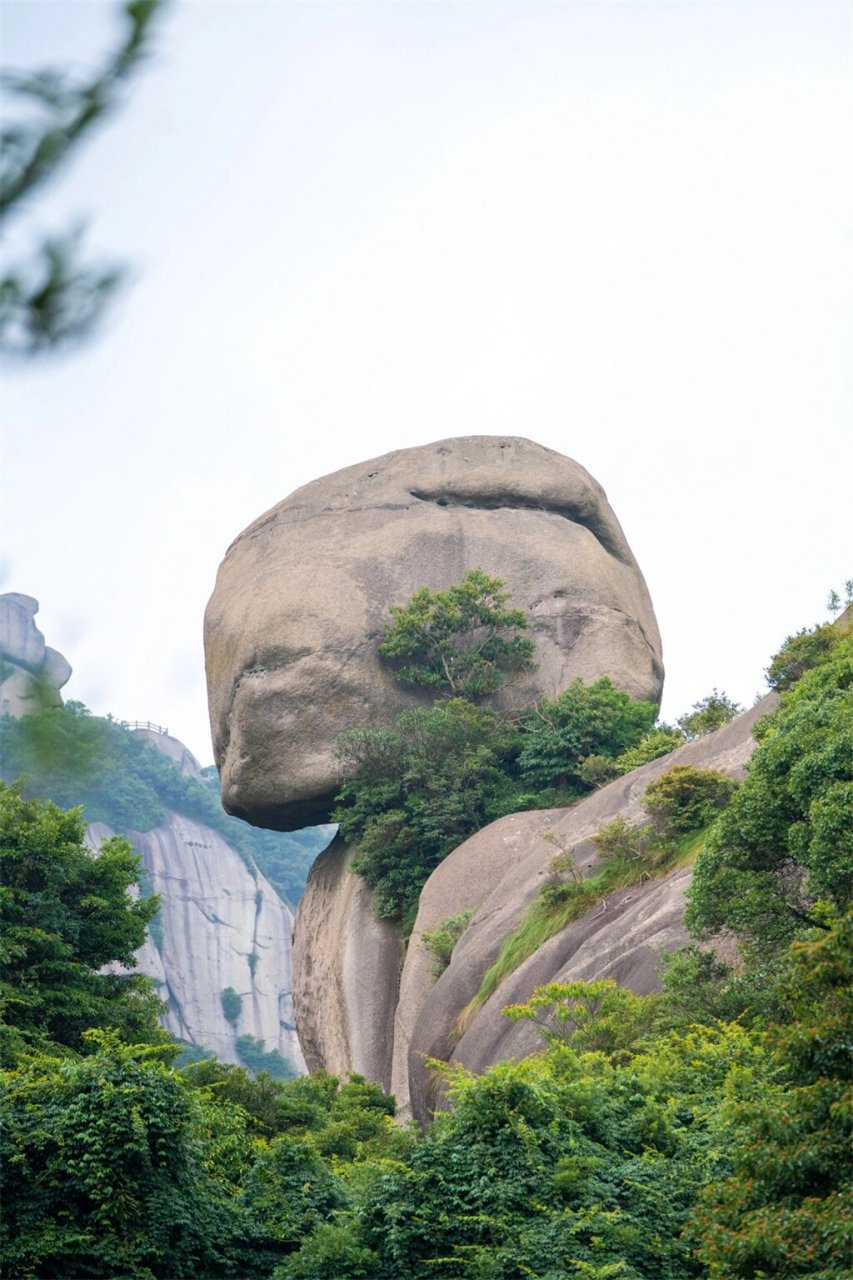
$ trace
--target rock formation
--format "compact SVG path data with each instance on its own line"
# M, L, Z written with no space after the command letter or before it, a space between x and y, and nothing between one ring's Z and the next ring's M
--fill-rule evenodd
M46 646L44 637L35 624L34 618L40 605L34 598L18 593L0 594L0 715L11 715L17 718L45 707L62 705L59 691L67 682L72 672L71 666L59 652Z
M540 1046L530 1022L509 1023L500 1012L505 1005L526 999L535 986L550 982L611 977L640 994L656 989L659 955L688 941L682 920L689 868L611 895L591 913L554 936L507 978L460 1032L459 1019L500 950L542 885L556 846L571 853L580 875L594 874L598 865L591 835L619 815L634 823L643 820L642 799L649 782L678 764L714 769L739 778L755 745L751 729L758 718L775 708L776 696L772 694L733 723L617 779L570 808L524 812L501 818L462 843L433 873L421 893L419 911L400 975L395 970L392 948L344 948L325 922L337 919L354 895L359 895L359 919L369 919L369 891L348 868L349 854L340 841L315 863L297 917L294 973L297 1025L311 1026L304 1047L310 1069L361 1070L383 1084L390 1078L400 1115L426 1121L437 1103L434 1075L424 1065L428 1058L450 1061L477 1070L506 1058L521 1057ZM433 957L419 937L467 909L472 918L454 950L450 965L437 981L433 976ZM356 1045L372 1044L372 1057L356 1059ZM388 1035L389 1006L394 1006L394 1035ZM353 994L373 992L371 1005ZM334 852L334 871L322 864ZM376 1017L371 1030L364 1017Z
M168 1004L164 1024L175 1037L214 1052L223 1062L240 1062L235 1040L245 1034L264 1041L265 1051L277 1050L300 1072L305 1067L295 1027L291 954L293 914L258 869L248 865L217 831L182 815L167 811L164 823L148 832L127 832L148 873L150 891L162 897L158 923L137 955L138 968L157 983L159 996ZM142 729L141 733L176 765L184 775L201 777L199 762L181 742L170 735ZM224 1014L221 995L229 986L242 998L240 1016L231 1024ZM87 829L87 841L94 849L115 832L103 823L92 823Z
M222 836L205 825L170 812L163 824L147 832L127 832L149 874L150 890L161 895L160 921L136 956L139 970L152 978L168 1008L163 1023L175 1037L215 1052L221 1061L237 1063L236 1037L246 1034L264 1040L266 1051L277 1049L299 1071L304 1070L293 1014L291 959L292 914L260 872L249 868ZM223 1010L221 994L229 986L242 997L240 1017L230 1024ZM94 849L115 832L103 823L92 823L87 830L87 843Z
M691 869L679 869L665 877L613 893L592 912L555 935L505 980L458 1037L458 1017L475 994L482 978L542 885L556 845L570 852L580 874L593 874L598 866L592 835L619 815L634 823L644 820L641 802L649 783L678 764L713 769L739 779L756 744L751 731L757 720L775 708L777 700L773 693L729 725L615 780L568 810L533 811L499 820L461 845L437 868L422 892L420 906L400 984L392 1052L392 1087L405 1114L408 1107L423 1122L435 1103L434 1078L423 1065L428 1057L447 1060L478 1070L502 1059L522 1057L540 1046L530 1022L510 1023L502 1015L503 1006L526 999L535 987L546 983L610 977L641 995L658 988L657 969L661 952L687 944L682 918ZM436 982L431 975L431 958L418 937L451 915L467 909L473 913L468 927L455 948L448 968Z
M397 993L404 949L398 928L390 921L377 919L373 908L372 893L365 881L350 870L351 852L339 837L318 857L309 875L310 901L297 911L297 924L293 940L295 1013L301 1044L309 1069L343 1075L355 1071L391 1090L391 1059L389 1048L393 1039ZM300 958L298 981L296 974L296 955Z
M418 588L445 589L475 567L506 582L514 604L529 616L538 667L496 695L496 706L530 704L543 693L553 697L578 676L588 682L604 675L636 697L658 700L662 682L660 638L645 583L602 489L579 464L523 438L471 436L395 452L309 483L254 522L228 549L204 621L212 735L226 809L259 825L288 830L326 820L339 779L332 746L339 732L366 723L384 723L422 699L398 686L375 652L392 604L405 604Z

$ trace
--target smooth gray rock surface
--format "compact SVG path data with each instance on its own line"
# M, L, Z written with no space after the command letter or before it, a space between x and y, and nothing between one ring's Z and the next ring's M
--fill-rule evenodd
M38 601L21 593L0 593L0 715L11 715L17 718L46 707L62 705L59 691L67 682L72 672L71 666L59 652L46 646L44 638L33 620L39 608Z
M504 580L514 603L529 616L539 666L495 695L496 706L532 705L542 693L554 697L577 676L588 682L604 675L636 697L659 700L663 674L659 634L645 582L601 487L578 463L530 441L514 437L468 436L395 452L342 470L303 487L254 522L228 549L206 612L205 647L212 732L225 808L257 824L288 830L328 820L330 804L340 780L332 749L337 734L356 725L388 723L402 710L421 701L417 691L403 690L377 656L377 643L389 619L389 605L406 603L418 588L445 589L475 567Z
M394 1016L404 945L394 924L377 919L373 909L373 893L364 880L350 870L351 852L339 837L315 860L297 914L293 946L295 1012L300 1041L309 1070L322 1069L345 1077L348 1072L358 1072L390 1089Z
M138 969L155 980L159 995L168 1005L163 1025L177 1037L215 1052L222 1061L237 1063L236 1038L245 1033L264 1040L266 1050L278 1049L300 1071L304 1070L293 1010L291 958L292 913L260 872L251 873L237 853L217 832L194 820L169 812L163 824L149 831L127 833L150 876L151 890L161 895L162 943L150 936L136 955ZM233 1026L224 1016L220 993L230 986L243 998L239 1020ZM116 832L104 823L92 823L87 830L87 842L94 850Z

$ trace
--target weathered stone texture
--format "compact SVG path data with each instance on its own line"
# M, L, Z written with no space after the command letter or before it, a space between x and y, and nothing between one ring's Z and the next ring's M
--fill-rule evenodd
M390 922L378 920L373 910L372 893L365 881L350 870L351 853L339 838L315 860L298 913L293 943L295 1012L303 1052L310 1071L322 1068L336 1075L356 1071L390 1089L392 1040L403 945L397 929Z
M418 692L403 690L377 656L377 643L389 618L389 605L406 603L418 588L445 589L475 567L504 580L515 604L530 617L538 667L496 694L496 706L528 705L544 694L555 696L577 676L589 682L605 674L634 696L658 700L662 681L660 638L645 583L602 489L579 464L527 440L474 435L395 452L327 476L302 488L261 517L235 540L224 559L206 615L205 642L212 731L225 808L259 825L291 829L325 820L340 779L332 749L336 735L353 726L390 722L400 711L421 701Z
M158 945L150 936L136 955L138 969L155 980L160 997L167 1002L166 1027L174 1036L213 1051L224 1062L238 1062L234 1039L245 1033L264 1040L266 1050L278 1049L299 1070L305 1069L295 1028L291 965L292 913L263 875L251 873L237 853L219 834L203 824L174 813L167 813L165 823L149 831L128 833L149 874L152 891L161 895L162 942ZM242 997L242 1013L234 1026L225 1019L220 993L230 986ZM104 823L92 823L87 830L87 843L94 849L115 832Z

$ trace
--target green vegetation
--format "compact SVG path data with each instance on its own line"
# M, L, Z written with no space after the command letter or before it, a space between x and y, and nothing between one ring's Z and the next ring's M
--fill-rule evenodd
M615 761L627 750L637 745L652 730L658 710L653 703L633 700L625 693L614 688L609 678L605 677L588 686L576 679L557 699L542 699L534 711L525 717L523 741L518 759L518 770L523 783L536 790L582 794L588 787L581 772L582 761L591 756L606 757Z
M731 1154L733 1172L725 1181L705 1186L692 1225L709 1280L750 1280L759 1275L841 1277L846 1273L851 1247L850 1219L851 1187L850 1145L853 1115L849 1047L853 1033L853 994L849 980L853 964L853 918L848 913L820 939L795 944L786 958L778 994L787 1012L784 1024L771 1027L762 1040L764 1089L742 1079L720 1111L721 1127Z
M425 931L420 934L421 943L432 953L434 959L433 976L437 978L444 972L450 963L454 947L468 926L472 913L467 910L444 920L435 931Z
M564 851L550 859L548 876L539 894L528 907L517 927L504 941L494 963L486 972L475 995L459 1016L456 1031L461 1035L479 1010L497 990L500 985L546 942L573 921L578 920L594 909L605 910L608 895L667 872L695 857L704 842L706 831L697 829L698 822L695 816L665 827L632 825L619 816L593 836L603 865L592 876L580 877L570 852Z
M643 800L643 807L660 833L665 837L677 837L709 825L729 803L737 788L736 781L716 771L683 765L676 766L652 781L647 788Z
M591 982L578 981L566 984L552 983L536 988L528 1001L504 1008L504 1015L512 1021L529 1020L534 1021L546 1042L568 1044L582 1052L603 1052L611 1055L629 1056L639 1038L651 1030L655 1001L648 997L638 996L608 979Z
M220 996L223 1013L227 1021L235 1025L240 1018L242 1011L242 997L238 994L234 988L230 986L222 990Z
M763 953L785 947L804 929L824 927L848 906L853 875L853 756L849 745L853 714L853 637L838 639L821 665L806 672L792 690L784 694L779 711L759 725L760 745L754 753L747 778L715 828L696 866L688 922L699 936L708 936L723 928L731 929Z
M740 705L730 700L724 692L720 692L715 689L708 696L693 705L692 711L679 718L677 722L679 728L689 741L712 732L731 722L743 709Z
M256 1038L249 1034L244 1034L237 1038L235 1047L238 1055L247 1068L257 1075L265 1073L276 1080L284 1080L293 1079L296 1074L290 1062L276 1049L266 1050L264 1040Z
M379 917L401 920L406 933L413 924L422 887L433 870L461 842L494 819L518 810L569 803L593 788L600 779L588 771L591 756L612 762L647 738L657 711L652 703L633 701L604 678L587 687L577 680L556 699L542 699L536 707L512 721L470 700L498 690L509 672L532 666L532 643L524 636L502 634L525 629L524 614L506 607L509 597L500 581L475 570L445 592L419 591L407 606L392 606L392 621L379 652L396 664L398 679L445 694L431 707L405 711L389 729L359 728L341 735L335 747L346 780L337 796L333 819L357 854L352 866L375 889L374 906Z
M375 889L375 908L379 916L413 921L420 890L431 872L454 847L515 803L513 783L504 764L514 747L515 732L494 713L459 698L439 702L429 709L415 709L400 715L393 730L354 730L338 739L338 755L352 777L339 792L333 818L339 825L342 836L358 850L353 866Z
M477 568L445 591L419 590L406 606L391 606L392 621L379 644L379 654L393 664L398 681L433 691L438 694L475 700L496 692L510 675L533 667L534 642L521 634L529 625L523 611L505 608L510 596L501 580L489 577Z
M135 973L103 972L104 965L133 967L135 950L144 943L146 927L159 906L156 898L132 900L127 891L138 882L139 862L128 841L118 836L105 842L96 856L84 844L85 824L79 809L66 813L51 803L24 800L19 789L0 782L0 1001L2 1005L2 1061L7 1064L28 1048L60 1053L82 1049L84 1033L93 1028L113 1026L128 1040L163 1041L157 1022L161 1007L148 980Z
M836 634L824 657L783 694L779 712L760 723L751 769L738 789L715 773L678 767L647 789L648 824L613 821L596 833L599 871L582 881L555 835L550 874L507 963L512 966L558 922L589 909L590 900L698 855L691 919L701 934L722 926L738 933L746 962L731 968L695 944L668 962L661 994L642 998L607 981L545 985L504 1013L539 1028L543 1052L475 1075L441 1065L449 1106L423 1135L393 1125L394 1101L362 1077L274 1079L282 1062L249 1036L237 1042L249 1070L206 1059L175 1068L180 1049L156 1025L157 1002L147 979L103 974L103 964L127 964L157 903L128 896L140 873L126 840L111 840L97 856L84 849L82 815L0 787L5 1028L0 1076L0 1136L5 1234L0 1245L0 1273L10 1279L109 1280L349 1280L516 1280L770 1280L847 1280L849 1255L850 1142L853 918L845 909L849 887L851 644ZM500 720L462 700L447 700L413 721L403 739L425 770L449 733L457 752L454 767L488 748L499 759L498 796L515 757ZM353 745L378 786L400 741L361 735ZM439 956L446 959L467 921L463 913L427 936Z
M258 866L292 907L299 900L310 865L331 837L327 828L313 828L289 835L259 830L224 813L219 798L218 779L214 768L203 771L203 780L183 775L175 764L148 739L109 718L92 717L81 703L69 702L63 707L45 709L20 719L0 718L0 774L7 782L24 775L24 794L50 799L64 808L82 804L87 822L101 821L125 833L148 831L163 821L167 808L213 828L236 850L252 873Z

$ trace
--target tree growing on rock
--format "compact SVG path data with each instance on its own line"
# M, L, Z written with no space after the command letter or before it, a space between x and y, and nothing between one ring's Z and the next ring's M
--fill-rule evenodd
M533 668L534 641L522 634L529 626L523 611L506 607L510 597L501 579L493 578L476 568L447 590L434 592L425 587L416 592L407 606L391 606L392 620L379 646L379 654L393 665L399 682L435 691L439 695L477 700L497 691L509 676Z

